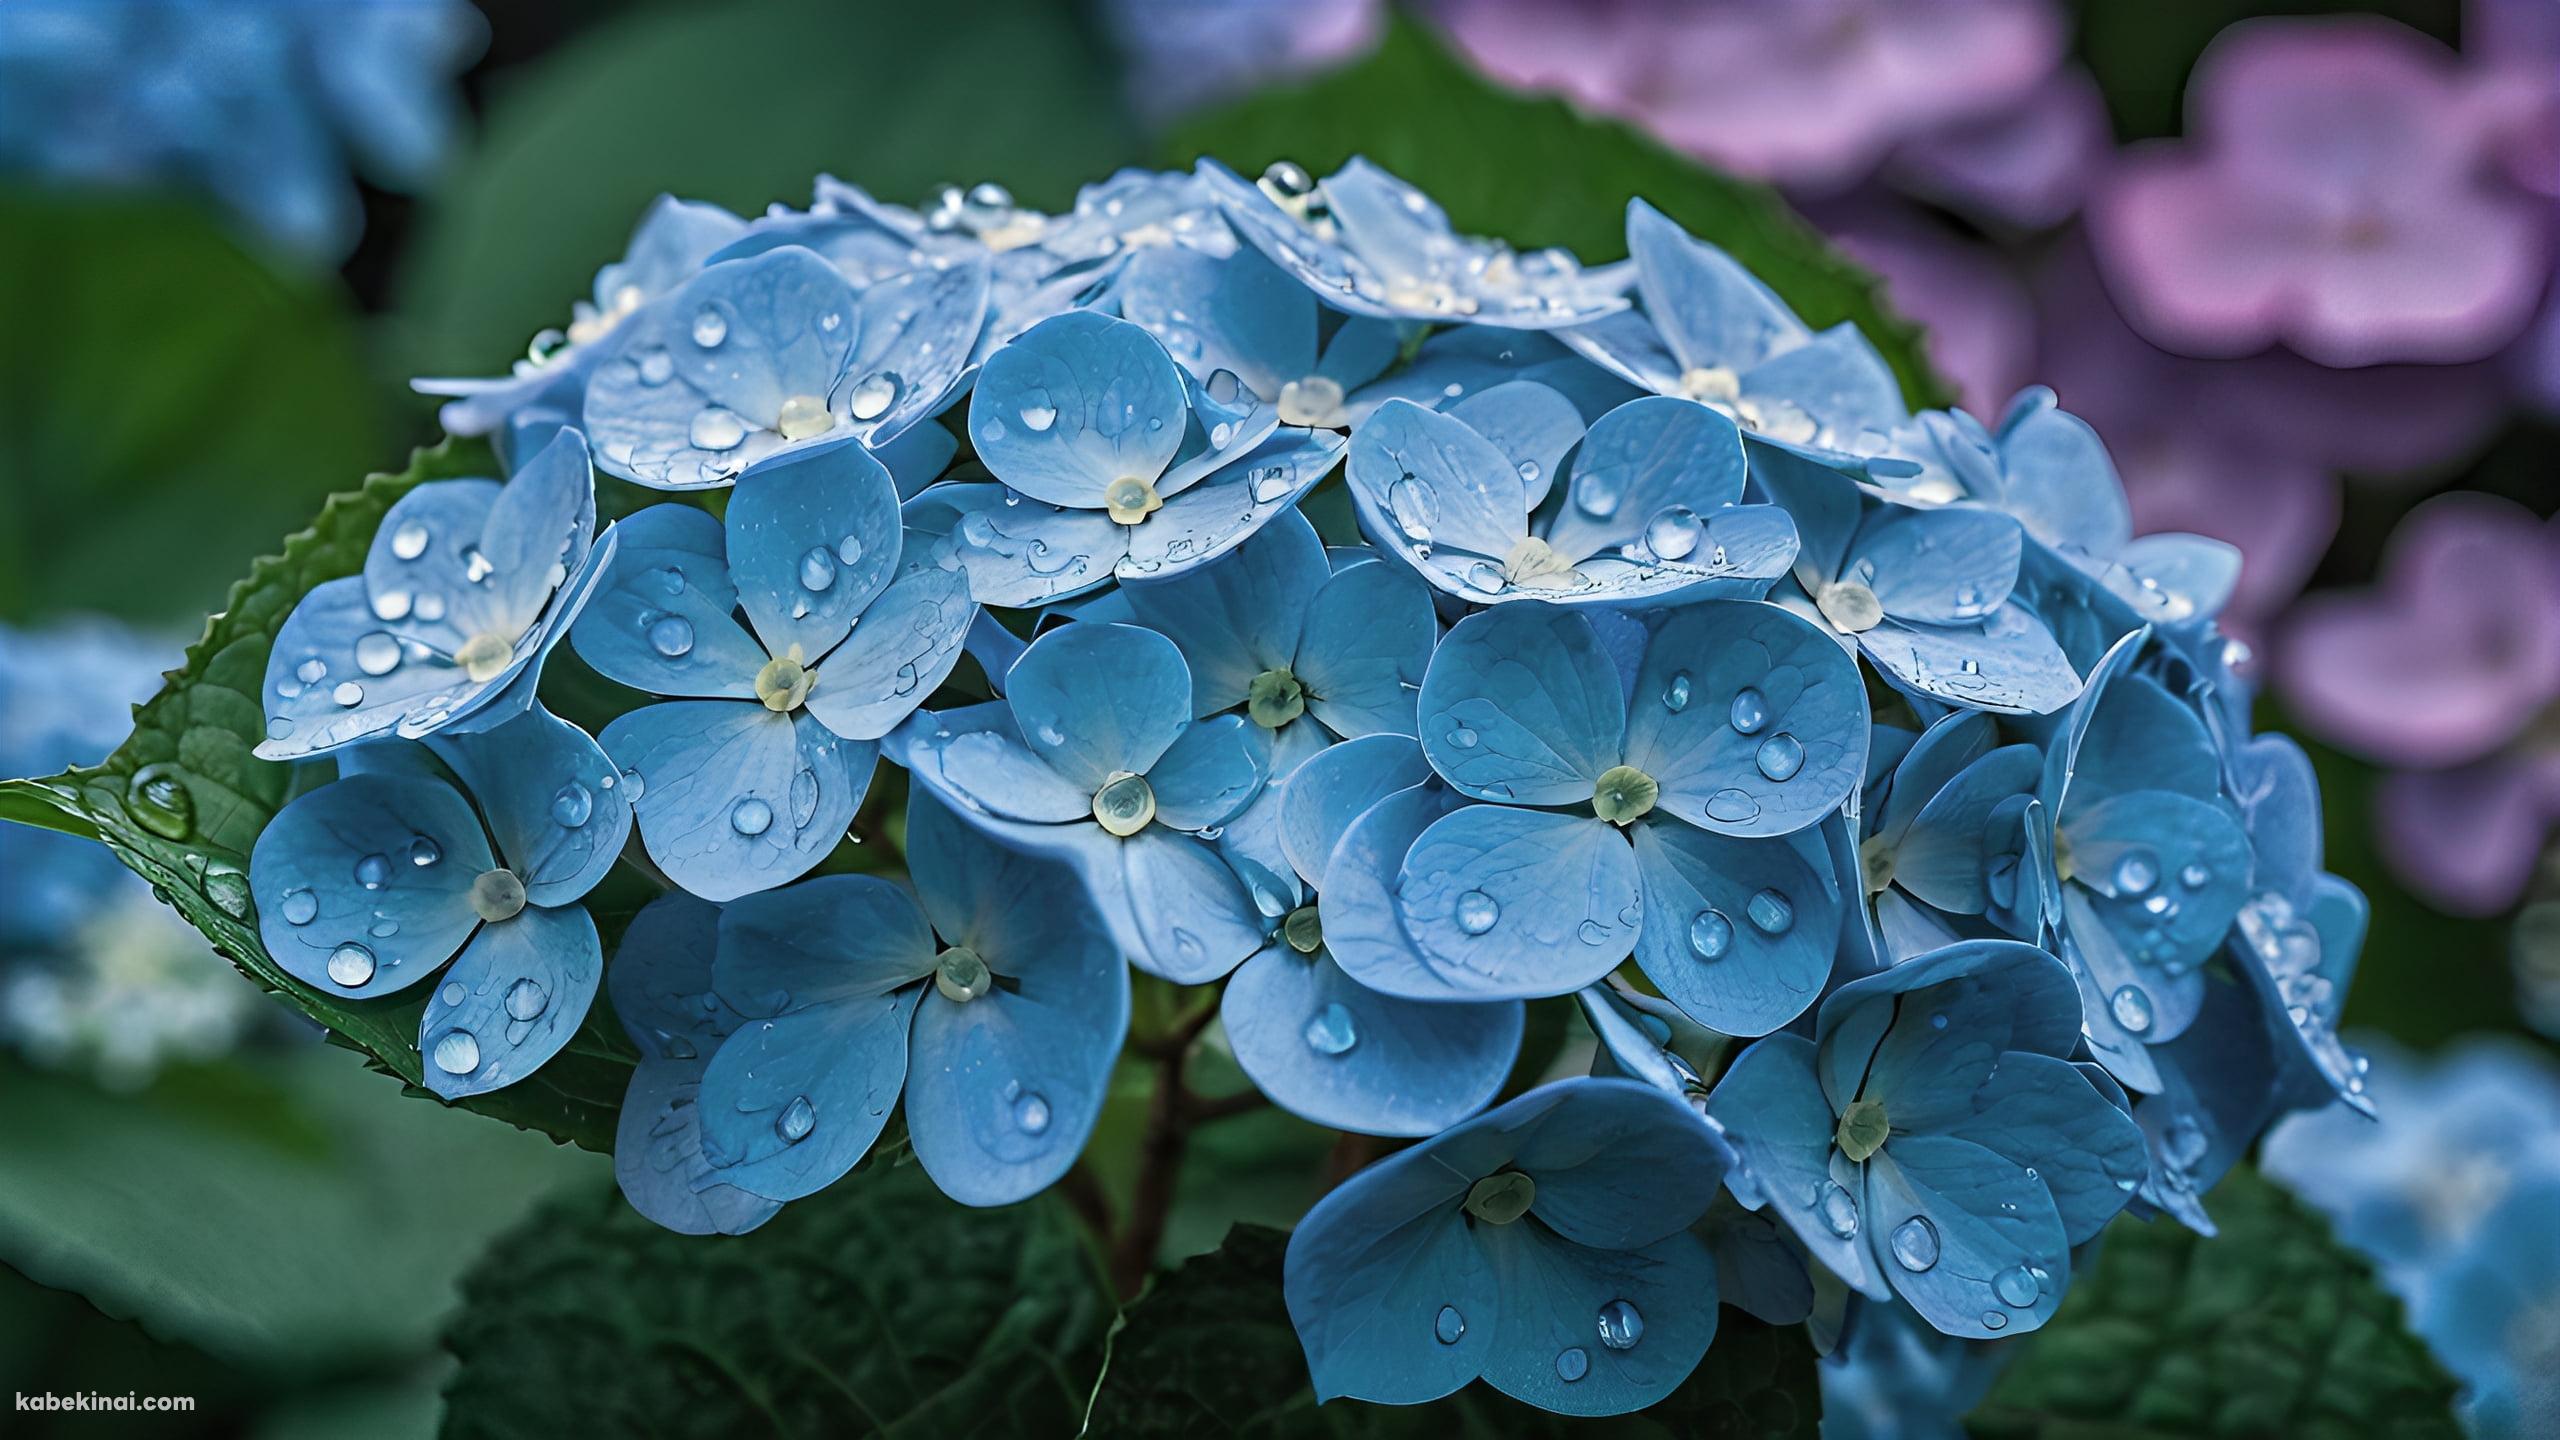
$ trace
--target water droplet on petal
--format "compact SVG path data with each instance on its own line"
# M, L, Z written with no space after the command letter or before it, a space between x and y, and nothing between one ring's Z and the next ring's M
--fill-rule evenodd
M697 413L689 426L688 439L693 448L709 451L725 451L736 447L744 441L749 429L740 417L723 407L710 406Z
M414 519L405 522L396 529L391 539L391 553L402 561L413 561L423 556L431 537L427 527Z
M1615 1299L1600 1308L1596 1320L1598 1336L1602 1344L1612 1350L1623 1351L1635 1348L1644 1334L1644 1323L1641 1313L1633 1303L1623 1299Z
M1746 735L1755 734L1767 724L1768 714L1766 698L1757 688L1745 687L1734 695L1729 712L1731 726L1736 732Z
M306 925L316 918L318 903L315 894L307 887L296 887L285 892L280 903L280 911L288 923L298 926Z
M353 868L353 876L360 886L369 891L379 891L387 884L391 871L388 857L378 853L361 857Z
M1696 547L1704 527L1698 515L1689 506L1676 504L1660 510L1647 522L1644 532L1644 544L1659 560L1676 561L1687 557Z
M2157 866L2150 854L2144 849L2128 850L2119 860L2111 877L2119 895L2140 895L2150 890L2158 878Z
M1340 1003L1329 1003L1309 1020L1303 1033L1308 1046L1318 1054L1329 1056L1339 1056L1351 1050L1358 1040L1352 1014Z
M800 559L799 580L802 587L812 592L824 592L835 583L838 573L838 565L828 547L821 545L810 548Z
M1994 1280L1994 1289L2002 1303L2015 1307L2027 1307L2033 1305L2041 1295L2042 1287L2035 1275L2024 1265L2002 1271Z
M572 781L560 787L552 798L550 813L553 820L564 828L576 829L585 825L593 814L593 794L582 784Z
M1460 895L1455 902L1454 917L1460 929L1469 935L1481 935L1492 929L1499 916L1499 906L1492 896L1480 890L1470 890Z
M1923 1216L1913 1216L1900 1224L1892 1233L1890 1247L1895 1260L1907 1270L1917 1273L1929 1270L1937 1263L1940 1252L1939 1234L1933 1223Z
M1816 1203L1827 1228L1837 1237L1847 1239L1855 1236L1859 1227L1859 1217L1855 1202L1845 1189L1836 1183L1825 1180Z
M466 1075L476 1070L480 1063L480 1050L476 1038L468 1031L457 1029L446 1032L433 1046L432 1057L438 1068L452 1075Z
M528 977L517 980L509 989L504 999L504 1008L511 1018L518 1021L530 1021L540 1016L548 1005L549 997L545 987L537 980Z
M1701 910L1694 915L1688 928L1689 944L1694 954L1701 960L1713 961L1722 958L1729 950L1734 932L1729 919L1719 910L1710 908Z
M1666 685L1662 695L1662 703L1667 710L1676 713L1683 711L1690 702L1692 691L1692 678L1687 672L1679 672L1674 674Z
M726 339L728 332L728 321L716 308L705 306L696 313L691 329L691 336L696 344L706 349L719 347Z
M1759 770L1770 780L1782 782L1791 778L1801 770L1805 756L1803 746L1792 734L1781 732L1763 741L1755 754Z
M2148 993L2139 987L2128 984L2117 989L2110 998L2109 1009L2117 1024L2129 1033L2138 1036L2148 1032L2154 1023L2154 1009Z
M397 639L386 632L377 631L367 633L358 640L355 651L358 667L365 674L371 676L384 676L399 665L401 657L401 648Z
M367 984L376 972L376 959L366 946L350 942L337 946L328 959L326 969L330 980L343 988L354 989Z
M1434 1336L1442 1345L1453 1345L1462 1338L1466 1330L1466 1323L1462 1314L1453 1306L1444 1305L1438 1312L1434 1322Z
M1051 1123L1052 1115L1051 1108L1043 1096L1035 1092L1024 1092L1013 1103L1013 1119L1017 1127L1026 1134L1037 1135L1044 1133Z
M878 419L890 409L896 397L898 382L895 376L883 373L871 376L856 385L849 395L850 412L855 420L865 422Z
M775 1133L787 1144L795 1144L806 1138L814 1129L816 1118L813 1104L806 1095L793 1098L775 1118Z
M1563 1350L1556 1358L1555 1367L1559 1377L1569 1383L1579 1381L1587 1375L1589 1368L1589 1357L1583 1349L1576 1347Z
M646 635L653 649L662 656L670 659L679 658L690 652L695 642L695 631L689 620L679 615L666 615L652 622Z
M733 830L741 836L754 837L762 834L769 828L774 815L769 804L761 799L750 797L736 802L730 813L730 823Z
M1753 895L1746 905L1746 913L1752 925L1765 934L1774 936L1785 933L1794 922L1795 914L1792 904L1784 894L1773 888L1764 888Z
M442 857L441 847L433 838L418 834L411 842L407 850L407 857L414 868L426 868L438 863Z

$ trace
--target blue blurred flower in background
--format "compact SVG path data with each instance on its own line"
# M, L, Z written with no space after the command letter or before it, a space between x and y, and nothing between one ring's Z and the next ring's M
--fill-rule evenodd
M215 953L106 848L68 835L21 825L0 825L0 1042L39 1063L92 1070L104 1084L138 1086L171 1059L205 1059L223 1053L251 1033L267 1008ZM99 761L130 728L130 708L153 693L177 649L103 619L84 618L27 631L0 625L0 776L40 776Z
M116 0L78 4L31 0L0 9L0 170L102 188L170 188L199 192L264 240L302 259L333 265L354 247L364 217L351 170L386 189L415 193L432 183L458 138L462 110L452 82L479 54L488 37L481 14L462 0L166 0Z
M1619 1079L1571 1079L1545 1086L1375 1164L1330 1193L1309 1212L1290 1239L1285 1275L1286 1303L1306 1350L1318 1400L1347 1396L1389 1404L1417 1404L1454 1392L1473 1379L1557 1414L1610 1415L1642 1408L1670 1393L1692 1370L1717 1329L1717 1271L1706 1245L1688 1230L1720 1191L1733 1152L1681 1102L1647 1085Z
M2379 1118L2339 1105L2289 1118L2267 1135L2261 1165L2336 1222L2340 1237L2376 1260L2384 1283L2408 1303L2415 1326L2466 1386L2465 1419L2483 1440L2516 1440L2550 1433L2560 1419L2560 1205L2560 1069L2519 1042L2480 1038L2426 1059L2373 1043L2370 1088Z

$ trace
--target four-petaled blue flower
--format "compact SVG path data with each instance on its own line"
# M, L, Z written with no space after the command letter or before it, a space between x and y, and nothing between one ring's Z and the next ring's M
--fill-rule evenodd
M1598 979L1631 953L1660 988L1699 1021L1731 1034L1765 1034L1800 1013L1819 994L1851 892L1817 837L1794 838L1837 808L1864 775L1867 705L1853 662L1817 630L1775 606L1706 600L1668 612L1653 630L1621 618L1542 606L1503 607L1461 621L1435 652L1420 701L1421 740L1433 770L1458 794L1481 801L1426 820L1374 889L1329 888L1326 930L1385 942L1338 945L1336 955L1357 979L1388 992L1427 1000L1566 994ZM1393 914L1358 913L1384 901Z
M1712 411L1659 397L1639 398L1607 412L1582 435L1578 413L1563 397L1529 381L1478 393L1444 413L1394 398L1381 405L1354 433L1348 472L1363 531L1443 591L1472 603L1669 604L1710 597L1760 598L1798 553L1795 526L1785 511L1769 505L1742 505L1746 461L1735 426ZM1557 457L1579 440L1563 505L1546 507L1555 467L1522 455L1543 450ZM1489 436L1470 423L1473 411L1502 427ZM1544 445L1527 433L1540 427L1561 434Z
M1281 426L1275 408L1260 403L1230 376L1215 385L1193 380L1145 329L1107 315L1080 310L1044 321L997 351L981 369L971 400L969 428L980 460L1000 484L944 483L915 498L913 524L943 536L982 604L1036 605L1096 588L1113 580L1168 579L1225 554L1288 509L1335 464L1344 444L1337 433Z
M895 488L879 462L850 439L769 460L736 484L724 523L688 505L661 505L638 513L616 527L625 542L610 585L577 625L572 639L580 657L604 676L673 700L625 713L603 729L602 745L633 778L632 802L647 853L673 883L708 900L726 900L792 880L817 865L846 833L870 784L879 739L918 707L952 669L974 613L962 576L910 555L902 545Z
M697 1105L703 1153L717 1182L781 1202L806 1196L839 1178L867 1153L903 1092L907 1129L918 1160L945 1193L968 1205L1007 1205L1049 1186L1077 1157L1099 1113L1129 1016L1128 969L1066 869L990 843L928 797L909 810L906 850L915 893L875 876L830 876L734 901L720 913L712 993L742 1017L701 1075Z
M1969 941L1929 953L1838 989L1821 1003L1812 1040L1793 1034L1768 1035L1739 1056L1713 1092L1710 1111L1727 1129L1757 1192L1822 1264L1860 1292L1882 1301L1898 1295L1941 1332L1980 1339L2034 1330L2051 1317L2069 1282L2072 1247L2088 1240L2124 1206L2149 1169L2142 1133L2111 1097L2108 1086L2069 1061L2080 1032L2079 989L2063 965L2041 950L2011 941Z
M1495 241L1457 234L1440 208L1418 189L1358 156L1320 182L1286 161L1269 168L1259 183L1248 182L1214 160L1203 158L1196 169L1237 233L1332 307L1359 316L1416 321L1462 320L1476 325L1536 330L1574 325L1625 309L1623 267L1586 271L1570 253L1551 249L1522 256Z
M1117 944L1141 968L1184 985L1214 981L1262 945L1269 920L1213 845L1214 832L1250 805L1267 777L1267 752L1241 714L1195 719L1191 674L1174 642L1156 632L1124 624L1075 622L1035 640L1005 674L1003 702L918 715L891 738L892 753L914 779L976 826L1008 844L1075 866Z
M1689 1375L1713 1338L1717 1321L1718 1269L1705 1244L1690 1231L1719 1192L1733 1152L1679 1100L1630 1079L1569 1079L1545 1086L1375 1164L1332 1191L1307 1214L1290 1239L1284 1277L1286 1299L1321 1399L1345 1396L1394 1405L1439 1399L1479 1377L1505 1394L1564 1415L1617 1415L1659 1401Z
M1953 917L1978 917L1993 907L2000 893L2014 893L2014 853L1993 841L1995 822L2012 834L2022 822L2022 798L2032 794L2042 772L2042 752L2032 744L2000 744L1993 719L1982 711L1952 711L1938 720L1911 745L1882 787L1870 787L1869 826L1859 845L1861 871L1887 958L1900 961L1960 938ZM1995 871L2003 858L2010 860L2007 886L1995 888Z
M1257 398L1274 406L1281 424L1346 429L1350 423L1349 396L1397 360L1406 328L1394 322L1323 309L1305 287L1249 246L1223 258L1183 245L1144 246L1129 258L1114 281L1112 294L1124 318L1148 330L1193 374L1205 380L1222 370L1236 376Z
M264 948L290 975L333 996L363 1000L402 992L446 970L419 1020L425 1086L450 1099L482 1093L521 1080L569 1042L586 1016L604 967L596 926L579 901L620 856L632 822L626 794L605 754L582 732L537 707L483 733L442 735L426 747L384 741L341 753L342 778L298 798L276 815L256 841L250 875Z
M1815 334L1777 295L1720 249L1694 238L1639 198L1628 205L1626 236L1642 312L1622 312L1558 333L1567 344L1641 389L1698 402L1730 416L1762 447L1863 471L1907 415L1896 379L1874 346L1848 322Z
M544 659L596 592L615 550L615 535L596 538L593 480L585 444L576 433L563 433L506 484L487 479L434 480L417 486L393 505L376 530L361 574L323 582L305 594L276 635L265 670L266 738L256 749L261 759L298 759L374 738L420 739L437 732L489 729L529 710Z
M679 290L627 320L587 386L582 417L605 470L659 489L683 490L727 486L759 460L847 435L883 447L945 404L966 372L987 311L988 277L983 261L909 270L857 289L841 270L811 249L788 245L713 263Z

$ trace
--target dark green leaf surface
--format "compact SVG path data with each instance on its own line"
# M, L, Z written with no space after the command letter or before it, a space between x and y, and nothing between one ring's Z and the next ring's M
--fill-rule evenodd
M275 965L258 938L246 870L256 837L287 798L294 770L253 757L266 720L260 693L272 638L301 596L322 581L358 572L379 519L398 498L424 480L495 472L494 461L480 442L453 441L415 454L406 472L371 476L360 489L331 496L310 528L286 540L281 553L257 561L157 696L138 708L132 736L99 766L45 779L0 782L0 819L47 808L62 818L55 827L92 830L245 973L413 1087L423 1076L415 1036L427 993L353 1003L306 986ZM599 1013L561 1055L523 1083L463 1102L469 1107L592 1149L608 1150L631 1061L600 1000Z
M447 1392L449 1440L590 1435L703 1436L1056 1436L1072 1434L1110 1309L1099 1274L1064 1209L1045 1198L1002 1209L972 1210L945 1199L916 1166L877 1166L803 1202L746 1237L690 1238L656 1228L612 1193L554 1203L492 1249L465 1282L466 1306L447 1339L463 1366Z
M1431 1405L1391 1408L1343 1398L1318 1406L1281 1292L1287 1235L1264 1227L1238 1224L1221 1247L1158 1277L1117 1326L1084 1433L1113 1440L1201 1440L1232 1436L1260 1440L1378 1437L1383 1440L1436 1440L1606 1436L1646 1440L1699 1437L1813 1437L1819 1429L1819 1393L1814 1356L1800 1328L1775 1329L1727 1307L1707 1357L1687 1383L1663 1402L1640 1414L1605 1420L1570 1420L1518 1403L1479 1383Z
M459 1274L479 1247L563 1184L592 1189L602 1181L602 1161L470 1118L407 1103L342 1051L311 1046L170 1070L140 1094L111 1096L77 1079L0 1062L8 1118L0 1126L0 1262L46 1285L79 1293L108 1314L261 1374L307 1381L424 1359L454 1302Z
M308 514L322 496L382 457L380 420L346 300L333 283L280 278L238 247L200 208L178 202L8 190L0 200L0 402L0 618L17 623L35 615L100 610L148 624L167 624L210 609L247 557Z
M917 203L937 184L999 180L1025 203L1055 207L1141 153L1119 105L1115 75L1067 7L1048 0L980 0L961 10L889 0L747 0L710 6L658 5L593 31L522 71L491 96L481 149L460 164L426 216L404 286L416 363L430 373L498 374L538 328L565 323L570 300L588 295L596 268L617 258L648 201L662 192L715 202L752 216L774 201L807 206L813 177L823 170L899 203ZM954 24L966 26L967 45L950 43Z
M1839 257L1768 188L1709 172L1618 123L1583 118L1561 101L1529 98L1498 88L1462 66L1418 25L1394 25L1376 53L1363 63L1303 87L1272 91L1177 128L1160 159L1182 167L1206 154L1251 177L1275 159L1291 159L1318 176L1361 154L1430 193L1462 231L1494 235L1522 248L1565 246L1592 264L1624 258L1624 215L1628 199L1641 196L1698 235L1723 247L1785 298L1814 327L1854 320L1890 361L1913 405L1951 404L1952 390L1928 368L1920 331L1885 308L1873 278Z
M2378 1285L2369 1263L2335 1241L2326 1220L2254 1171L2235 1170L2209 1197L2221 1234L2209 1241L2167 1221L2118 1220L2107 1232L2095 1268L2075 1276L2069 1297L2053 1321L2018 1344L2017 1356L1967 1423L1984 1440L2168 1440L2173 1437L2282 1437L2286 1440L2455 1440L2462 1432L2452 1413L2456 1384L2407 1327L2401 1303Z

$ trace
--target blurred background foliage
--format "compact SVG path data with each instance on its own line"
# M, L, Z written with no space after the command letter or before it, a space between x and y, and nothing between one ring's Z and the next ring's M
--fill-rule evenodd
M664 190L753 213L774 200L801 205L820 171L910 203L949 183L1002 182L1024 204L1052 209L1122 164L1183 164L1204 148L1248 167L1285 154L1321 171L1356 148L1435 190L1464 227L1614 258L1621 196L1669 189L1784 231L1798 224L1754 187L1732 186L1613 126L1584 131L1557 105L1479 113L1443 82L1450 60L1418 48L1405 92L1283 134L1252 103L1167 124L1128 89L1112 23L1132 6L1001 0L944 8L871 0L483 0L487 45L457 82L471 121L439 180L410 194L364 185L362 238L334 271L294 262L184 197L0 182L0 623L23 628L95 611L131 624L170 663L233 578L337 491L435 438L432 403L407 391L411 375L499 373L537 328L560 323L651 197ZM280 1030L141 1079L0 1060L0 1389L196 1394L194 1417L153 1417L151 1434L402 1435L433 1429L459 1279L492 1239L552 1197L571 1207L610 1183L600 1159L406 1097L347 1053ZM2373 927L2347 1021L2425 1049L2468 1031L2521 1031L2508 961L2514 914L2448 915L2396 879L2373 842L2374 765L2308 738L2328 801L2329 865L2373 898ZM2070 7L2072 59L2094 78L2117 141L2179 134L2188 78L2217 33L2249 15L2373 11L2459 44L2460 8L2421 0L2362 5L2086 0ZM2430 494L2482 490L2548 516L2560 502L2560 429L2516 415L2448 459L2377 484L2349 471L2335 534L2309 572L2312 590L2370 585L2400 518ZM1208 1250L1233 1219L1286 1224L1332 1137L1275 1112L1218 1131L1186 1178L1172 1248ZM1899 325L1862 276L1840 269L1781 281L1811 319ZM1137 1143L1139 1090L1096 1133L1097 1154ZM102 1433L75 1416L9 1432ZM1516 184L1523 171L1572 174L1572 184ZM2272 700L2261 722L2291 729Z

